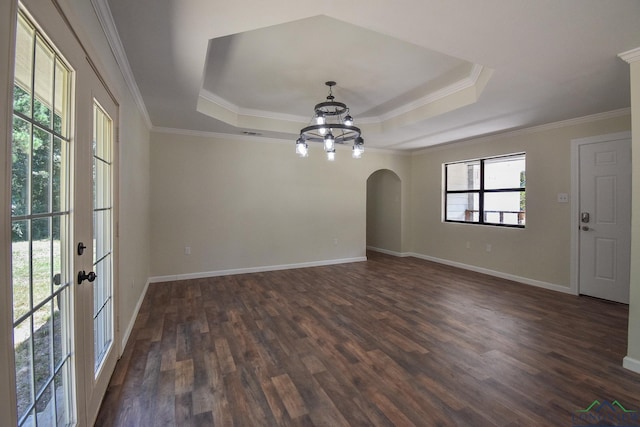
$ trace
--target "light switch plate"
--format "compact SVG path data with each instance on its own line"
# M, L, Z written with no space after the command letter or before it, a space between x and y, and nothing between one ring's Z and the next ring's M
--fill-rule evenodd
M568 203L569 201L569 197L568 193L558 193L557 197L557 201L560 203Z

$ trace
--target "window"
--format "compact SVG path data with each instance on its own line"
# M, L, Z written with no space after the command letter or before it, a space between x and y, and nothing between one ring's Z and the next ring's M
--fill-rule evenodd
M449 163L445 164L445 221L502 226L519 227L525 227L526 196L525 153L490 158Z

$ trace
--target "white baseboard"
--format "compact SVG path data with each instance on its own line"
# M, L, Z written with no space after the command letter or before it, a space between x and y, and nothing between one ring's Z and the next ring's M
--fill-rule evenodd
M122 338L119 357L121 356L125 348L134 326L136 321L142 304L147 292L151 280L147 280L147 281L137 303L132 317Z
M640 360L632 358L628 356L625 356L623 360L623 367L627 369L636 373L640 373Z
M174 275L160 276L151 277L148 282L153 283L184 280L214 277L272 271L292 269L332 265L366 261L367 257L356 257L350 258L318 261L292 264L277 265L245 268L222 270Z
M366 249L372 251L398 257L404 257L411 256L411 254L409 253L398 252L372 246L367 246Z
M485 274L529 285L564 293L575 294L570 287L545 282L501 272L457 262L415 253L409 253L408 256L412 256L418 258L463 269Z

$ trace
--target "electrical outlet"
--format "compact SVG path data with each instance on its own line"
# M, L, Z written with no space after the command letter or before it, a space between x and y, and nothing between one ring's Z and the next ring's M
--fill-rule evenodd
M184 254L186 255L190 255L191 253L191 247L189 246L185 246L184 250Z
M466 248L469 249L471 248L471 244L468 240L466 243Z
M568 203L569 201L569 194L567 193L558 193L557 195L557 199L558 203Z
M491 252L492 250L492 245L490 244L486 244L486 252Z

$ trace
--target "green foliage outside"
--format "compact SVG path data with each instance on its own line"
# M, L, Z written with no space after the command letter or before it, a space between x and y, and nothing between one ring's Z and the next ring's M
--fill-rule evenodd
M13 121L11 209L13 216L60 211L60 192L62 149L63 142L52 134L52 130L57 133L61 132L61 118L55 114L52 119L52 111L48 106L36 99L32 99L31 94L14 84L14 112L33 118L37 125L32 125L15 113ZM29 239L28 221L13 221L12 226L12 241L25 241ZM49 221L32 221L31 231L33 240L49 239ZM52 228L53 238L57 238L60 229L55 220Z

